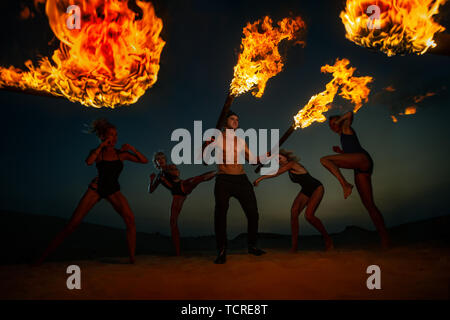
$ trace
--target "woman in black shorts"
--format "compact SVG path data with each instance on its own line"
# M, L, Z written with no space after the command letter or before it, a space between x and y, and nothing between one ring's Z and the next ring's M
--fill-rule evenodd
M180 255L180 236L177 221L185 200L190 193L202 182L208 181L214 178L217 172L213 171L210 171L198 176L183 180L180 177L180 173L177 167L173 164L168 164L165 154L162 152L157 152L154 156L153 160L156 168L160 170L159 174L152 173L150 176L150 183L148 189L148 193L153 193L160 183L171 192L173 197L172 201L170 223L172 239L175 249L177 257Z
M91 150L86 160L87 165L96 164L98 175L90 184L77 206L70 220L63 230L56 236L37 261L34 262L35 266L41 264L49 254L53 252L63 241L70 234L76 229L90 210L102 199L107 200L120 215L123 219L126 225L130 264L135 262L136 231L134 215L125 196L121 193L118 179L120 174L123 169L123 161L127 160L129 161L146 164L148 161L146 157L132 146L128 144L123 144L120 150L115 148L117 141L117 131L115 127L105 119L97 119L92 123L90 132L95 133L101 142L96 149Z
M257 186L262 180L276 177L286 172L287 171L292 182L300 184L302 188L293 203L291 210L292 249L291 247L291 252L296 252L298 247L298 233L299 229L298 222L298 217L306 206L305 216L306 220L314 226L322 235L325 241L326 249L327 251L334 248L332 240L322 223L315 215L315 213L323 197L324 192L324 188L320 181L312 177L302 165L298 162L298 158L290 152L280 148L279 155L279 163L280 167L277 173L270 175L264 175L254 181L254 185Z

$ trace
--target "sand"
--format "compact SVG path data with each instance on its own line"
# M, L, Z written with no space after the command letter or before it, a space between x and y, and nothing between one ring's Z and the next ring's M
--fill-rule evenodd
M135 265L126 264L127 258L105 258L89 260L49 262L35 268L25 264L5 265L0 266L0 299L189 299L224 299L228 300L241 299L287 299L291 300L306 299L449 299L450 276L449 249L422 245L395 247L387 251L375 250L336 250L332 252L312 251L300 251L294 254L282 249L269 249L267 254L260 257L252 256L237 250L229 253L227 263L223 265L213 265L214 252L185 253L180 257L156 255L138 255ZM66 286L67 276L66 269L71 264L78 265L81 269L81 290L69 290ZM366 285L367 278L366 269L370 265L378 265L381 269L381 290L369 290Z

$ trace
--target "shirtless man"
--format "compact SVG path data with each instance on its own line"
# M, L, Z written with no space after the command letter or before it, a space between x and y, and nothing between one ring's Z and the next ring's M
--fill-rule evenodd
M227 115L225 129L231 129L222 132L222 136L212 143L222 150L223 160L223 164L218 164L214 193L215 197L215 213L214 217L216 240L218 255L213 263L222 264L226 262L227 235L226 234L226 217L229 206L229 201L231 197L235 197L239 202L246 215L248 222L248 253L259 256L266 252L256 247L258 228L258 221L259 217L256 199L252 184L245 173L243 166L237 160L240 152L245 152L245 160L250 161L255 159L249 150L245 142L238 143L238 138L234 133L239 124L239 118L234 112L230 111ZM227 158L227 150L231 152L234 148L234 159ZM233 144L227 147L227 141L234 141Z

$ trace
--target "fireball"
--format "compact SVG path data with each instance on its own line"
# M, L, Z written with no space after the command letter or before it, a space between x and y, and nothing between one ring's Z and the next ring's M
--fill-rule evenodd
M340 17L345 27L346 33L346 38L360 46L381 51L389 56L400 54L424 54L430 48L436 47L436 43L434 39L435 34L444 31L444 27L440 25L434 20L434 16L439 13L439 7L444 4L447 0L347 0L345 10L341 12Z
M57 96L62 96L73 102L78 102L86 106L113 108L120 105L129 105L135 103L157 80L161 53L165 43L160 36L163 25L162 20L157 17L151 3L137 0L136 4L142 9L142 16L129 9L127 1L115 0L46 0L46 11L51 29L60 41L60 46L53 54L51 58L43 57L36 66L30 61L25 62L27 71L16 68L12 66L8 68L0 67L0 87L17 87L23 90L30 89L47 92ZM69 28L67 21L74 18L72 12L66 13L67 8L72 5L77 5L80 9L80 29Z

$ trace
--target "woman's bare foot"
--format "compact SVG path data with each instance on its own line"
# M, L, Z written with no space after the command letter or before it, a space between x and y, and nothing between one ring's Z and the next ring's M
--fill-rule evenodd
M343 186L344 198L345 199L346 199L350 196L352 192L353 186L352 184L347 183L347 184Z

